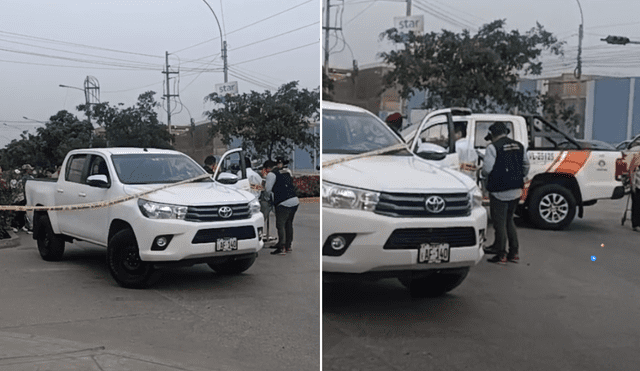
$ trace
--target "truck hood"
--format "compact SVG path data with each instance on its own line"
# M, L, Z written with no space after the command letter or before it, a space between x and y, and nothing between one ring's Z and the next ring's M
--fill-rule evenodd
M190 183L177 186L171 187L142 196L141 198L152 201L157 202L177 205L194 206L223 204L247 203L256 197L250 193L237 189L232 186L215 183ZM123 190L128 195L132 195L158 188L163 186L163 184L154 184L150 185L124 185Z
M424 193L428 192L447 193L460 193L470 191L475 185L472 179L459 172L441 168L415 156L391 156L380 155L355 160L351 160L331 166L323 167L322 172L323 181L364 189L381 192L404 193ZM322 155L322 162L349 157L341 155Z

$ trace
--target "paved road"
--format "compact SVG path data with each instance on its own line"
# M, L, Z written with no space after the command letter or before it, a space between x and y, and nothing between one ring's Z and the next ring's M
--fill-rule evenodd
M105 251L87 244L69 244L62 262L52 263L41 260L31 236L21 233L21 246L0 251L0 370L58 370L63 369L94 370L296 370L316 370L320 369L319 232L319 203L302 204L295 219L294 253L285 256L269 255L270 249L263 250L254 266L244 274L232 277L218 276L205 265L164 270L161 280L149 290L134 290L119 288L111 278L105 263Z
M444 297L434 299L412 300L402 286L394 280L386 280L375 283L359 282L334 287L323 297L323 370L404 370L598 370L639 370L640 359L640 233L632 231L628 219L624 227L620 223L626 200L604 201L585 209L585 219L577 219L566 231L541 231L519 222L522 263L502 266L483 261L475 267L462 285Z

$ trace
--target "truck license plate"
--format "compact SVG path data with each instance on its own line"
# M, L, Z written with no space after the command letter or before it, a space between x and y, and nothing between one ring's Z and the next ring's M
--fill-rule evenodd
M419 263L434 263L449 262L449 245L445 243L422 243L419 249L418 260Z
M229 237L231 238L218 238L216 244L216 251L231 251L236 250L238 249L237 244L237 238L233 237Z

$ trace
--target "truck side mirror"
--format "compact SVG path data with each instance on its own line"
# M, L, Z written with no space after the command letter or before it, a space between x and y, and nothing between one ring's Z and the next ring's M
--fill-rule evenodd
M217 179L216 180L221 183L224 184L231 185L236 184L239 180L238 176L234 174L228 173L220 173Z
M103 174L95 174L95 175L88 176L86 181L87 185L94 187L103 188L109 188L110 185L107 176Z

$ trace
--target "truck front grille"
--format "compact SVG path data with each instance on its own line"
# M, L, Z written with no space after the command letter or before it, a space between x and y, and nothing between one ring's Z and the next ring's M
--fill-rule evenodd
M216 242L218 238L224 238L235 237L239 240L244 240L256 238L255 230L253 226L242 226L240 227L221 228L205 229L199 230L194 237L192 241L193 244L208 243Z
M422 243L447 243L451 248L458 247L475 246L477 241L474 227L453 227L451 228L417 228L399 229L395 230L384 245L384 249L390 250L405 249L418 249Z
M185 219L187 221L200 222L225 221L247 219L250 217L249 204L236 204L234 205L189 206L187 212ZM224 207L230 207L232 211L231 216L224 218L220 215L219 210Z
M413 194L391 193L381 193L379 197L379 201L374 212L378 214L394 217L457 217L470 215L471 211L471 201L468 194L464 193L442 194ZM426 202L434 196L444 200L444 209L439 212L434 212L428 209Z

